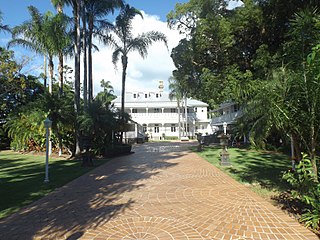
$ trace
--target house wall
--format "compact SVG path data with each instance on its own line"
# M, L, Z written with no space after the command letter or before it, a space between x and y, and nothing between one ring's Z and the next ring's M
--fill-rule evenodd
M186 120L185 113L185 109L182 103L180 109L180 119L181 125L179 129L179 118L177 104L176 100L169 99L168 94L160 92L131 92L126 94L126 106L125 111L131 115L131 119L143 127L146 134L148 134L151 139L163 139L163 136L168 137L179 137L179 131L180 129L180 136L185 136L185 124ZM209 121L207 117L207 105L199 101L191 99L189 103L187 100L188 109L187 118L187 136L194 137L196 132L206 133L211 132ZM114 103L115 107L120 108L120 103L118 99Z

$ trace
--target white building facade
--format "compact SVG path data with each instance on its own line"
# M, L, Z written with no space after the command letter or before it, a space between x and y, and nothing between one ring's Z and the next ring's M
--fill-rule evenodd
M180 137L185 137L194 138L196 133L209 134L212 132L209 119L208 118L207 104L197 100L189 98L180 102L180 108L178 108L178 103L176 99L170 99L168 93L160 91L156 92L144 92L126 92L125 99L125 112L129 113L132 120L141 126L142 132L152 140L178 139ZM114 107L120 109L121 107L121 98L120 96L113 100ZM134 137L142 134L136 125L134 133ZM187 109L187 114L185 114L185 109ZM185 103L186 101L187 108L185 108Z
M211 126L213 127L217 127L221 128L224 122L228 125L230 125L235 124L237 119L243 115L242 111L237 103L231 101L227 102L221 103L219 107L211 111L210 112L212 116L211 119Z

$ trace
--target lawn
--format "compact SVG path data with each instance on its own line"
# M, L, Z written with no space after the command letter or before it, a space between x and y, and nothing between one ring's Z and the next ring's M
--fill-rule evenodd
M76 178L93 169L81 167L81 161L75 160L70 160L63 158L49 158L49 176L50 182L46 184L44 183L45 171L45 156L41 156L29 154L21 154L10 151L0 151L0 218L3 218L17 211L22 207L46 195L55 189L62 186ZM104 159L99 159L94 162L95 166L98 166L108 161Z
M288 189L287 183L282 180L282 176L283 172L291 168L291 161L288 156L280 153L262 151L258 151L240 148L229 148L228 150L230 157L231 166L223 166L219 165L221 148L215 146L203 147L203 151L198 153L202 157L226 173L239 182L250 187L250 188L261 196L269 199L273 196Z

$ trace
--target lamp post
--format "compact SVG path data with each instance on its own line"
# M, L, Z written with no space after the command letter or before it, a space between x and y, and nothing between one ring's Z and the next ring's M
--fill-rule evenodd
M227 128L227 123L225 122L223 122L223 128L224 132L225 133L221 134L220 139L221 143L220 143L222 146L222 150L220 154L221 160L220 164L223 166L230 166L231 164L229 160L229 154L227 150L228 141Z
M49 182L49 174L48 170L49 171L48 167L49 157L49 127L50 129L52 125L52 121L47 117L44 122L44 125L46 129L46 157L45 174L45 178L44 182L47 183Z
M227 123L225 122L223 122L224 135L228 134L227 133Z

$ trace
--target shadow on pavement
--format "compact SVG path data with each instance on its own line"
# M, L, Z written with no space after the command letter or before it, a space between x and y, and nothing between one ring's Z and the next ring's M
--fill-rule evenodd
M135 154L125 156L116 158L56 190L47 196L24 208L20 211L4 219L0 220L0 225L1 239L23 239L27 240L35 237L50 239L56 238L77 239L81 237L86 228L91 227L97 227L114 218L128 209L136 202L132 199L123 197L125 193L144 188L143 180L150 178L158 174L160 170L172 167L178 164L171 161L184 155L183 150L187 150L193 143L148 143L134 147Z

